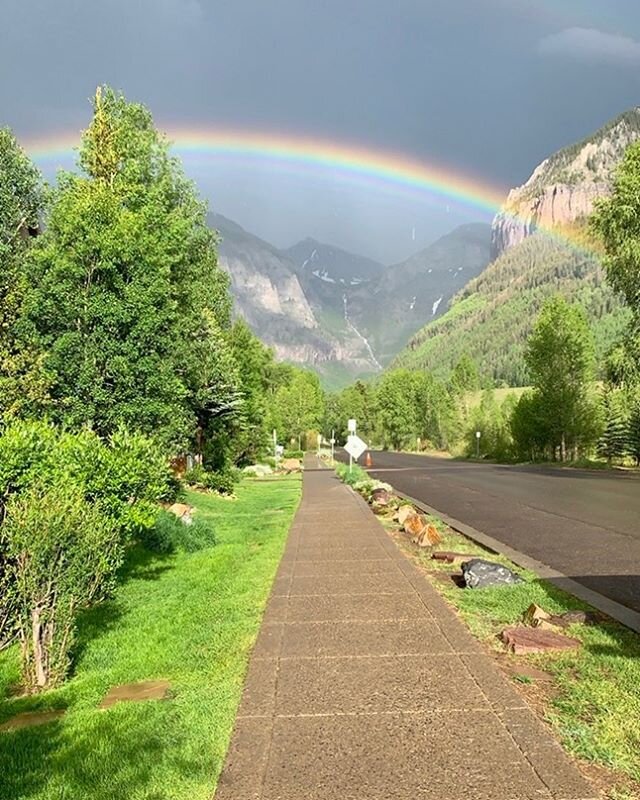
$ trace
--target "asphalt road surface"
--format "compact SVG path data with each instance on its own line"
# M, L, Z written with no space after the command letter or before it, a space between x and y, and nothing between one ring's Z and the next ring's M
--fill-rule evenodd
M372 475L391 484L397 489L561 572L588 587L636 611L640 611L640 477L633 475L593 471L480 464L439 458L373 451Z

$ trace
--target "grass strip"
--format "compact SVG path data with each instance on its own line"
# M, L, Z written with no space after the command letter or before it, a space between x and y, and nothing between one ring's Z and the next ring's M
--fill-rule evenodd
M17 648L0 653L0 722L21 711L66 708L64 717L47 725L0 733L0 798L39 800L199 800L211 797L224 759L242 689L247 662L301 491L299 476L264 482L242 481L235 500L191 492L188 499L197 509L197 517L214 526L217 545L194 553L161 556L139 549L132 552L114 599L92 610L82 618L73 676L61 689L36 697L21 697L15 693L19 677ZM120 703L102 712L96 707L111 686L156 678L169 679L173 696L171 700Z

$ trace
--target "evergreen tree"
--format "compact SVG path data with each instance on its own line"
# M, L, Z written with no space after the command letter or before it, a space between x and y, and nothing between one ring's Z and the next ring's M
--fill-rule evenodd
M621 392L608 389L603 394L603 410L605 422L604 430L598 442L597 449L599 454L611 464L614 459L621 458L627 453L629 442L629 423Z
M636 465L640 466L640 397L634 401L631 407L627 422L627 431L626 438L627 452L636 460Z

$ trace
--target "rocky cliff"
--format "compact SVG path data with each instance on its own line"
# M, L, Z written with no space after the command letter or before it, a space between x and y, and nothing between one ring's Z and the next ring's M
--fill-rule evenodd
M511 191L504 206L493 221L491 242L492 257L496 258L506 250L520 243L538 229L570 224L587 216L593 211L595 201L610 191L613 175L628 145L640 137L640 108L635 108L618 117L585 140L562 150L548 158L539 165L525 184Z
M219 265L229 274L235 313L242 317L262 341L273 348L278 359L313 368L327 377L337 372L344 373L347 379L357 374L374 372L378 367L374 356L364 342L349 331L347 325L328 327L325 320L320 321L317 309L313 307L296 271L296 266L285 253L246 231L240 226L221 215L210 215L210 225L220 233L218 252Z

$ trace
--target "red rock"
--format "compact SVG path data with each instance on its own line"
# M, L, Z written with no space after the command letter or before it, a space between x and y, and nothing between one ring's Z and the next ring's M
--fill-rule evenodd
M398 510L397 515L397 520L402 527L409 516L417 514L415 510L411 505L402 505Z
M421 547L431 547L441 543L443 538L433 524L427 524L422 532L417 539L416 543Z
M404 531L413 537L418 537L424 530L426 526L426 522L424 518L415 512L407 517L403 525Z
M539 628L516 627L505 629L502 633L502 638L510 651L517 655L576 649L582 645L578 640L555 632Z
M475 556L468 553L459 553L451 551L435 551L431 556L432 559L449 563L462 563L463 561L467 561Z

